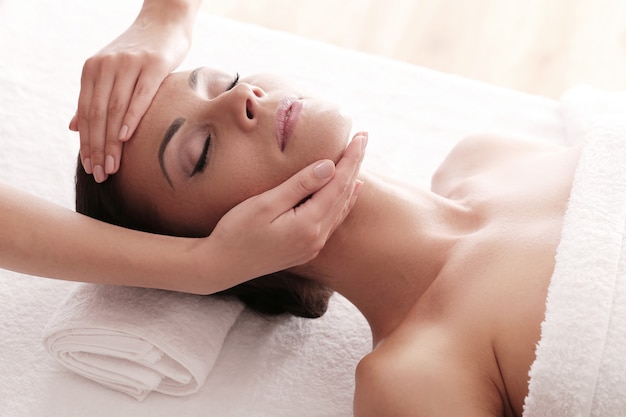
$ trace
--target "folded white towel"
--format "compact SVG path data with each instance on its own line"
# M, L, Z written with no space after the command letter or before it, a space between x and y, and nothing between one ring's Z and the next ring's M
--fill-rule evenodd
M243 309L243 304L236 300L192 295L158 290L86 284L79 284L61 304L44 331L44 344L50 355L70 370L104 385L132 396L141 401L152 391L178 396L194 393L203 385L218 356L226 336Z
M571 143L585 143L577 169L563 226L563 230L548 294L541 338L536 351L536 359L530 370L529 393L525 401L523 417L603 417L626 416L626 149L626 93L612 93L599 91L588 87L579 87L567 93L563 100L563 110Z

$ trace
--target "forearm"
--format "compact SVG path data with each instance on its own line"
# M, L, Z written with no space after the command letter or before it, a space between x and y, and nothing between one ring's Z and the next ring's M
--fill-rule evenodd
M168 25L172 24L184 29L190 40L195 18L202 2L201 0L145 0L136 21L137 23L146 24L163 24Z
M196 293L211 293L227 288L226 275L217 248L212 248L213 242L209 239L184 239L137 232L100 222L0 183L0 231L0 267L32 275L67 280L164 289Z

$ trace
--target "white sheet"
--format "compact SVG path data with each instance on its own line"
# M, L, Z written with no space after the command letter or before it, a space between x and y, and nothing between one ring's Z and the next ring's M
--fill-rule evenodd
M191 416L350 416L354 366L370 348L370 337L365 321L342 297L334 297L328 315L314 321L284 317L266 319L245 311L228 337L214 370L199 393L182 399L153 394L142 403L74 375L49 359L41 343L41 330L60 301L75 284L35 278L0 270L0 355L2 414L9 416L168 416L172 415ZM202 14L196 25L194 47L183 68L207 64L246 73L261 71L283 72L323 96L331 97L345 104L354 117L354 128L371 132L366 165L426 186L431 173L454 143L464 135L487 131L540 140L563 142L565 133L556 102L384 59L377 58ZM112 0L100 2L77 0L40 1L34 0L0 0L0 141L0 179L68 207L73 207L72 179L78 138L65 129L75 108L83 60L121 32L131 22L140 5L140 0Z

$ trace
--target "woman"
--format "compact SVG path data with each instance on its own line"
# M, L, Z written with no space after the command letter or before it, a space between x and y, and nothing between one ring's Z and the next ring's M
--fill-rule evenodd
M528 375L545 310L545 300L579 149L547 146L490 137L467 138L454 149L433 176L431 190L414 189L362 172L363 189L352 211L314 261L230 290L254 307L269 312L289 311L304 316L322 315L332 288L355 304L370 323L375 349L358 364L354 411L356 416L407 415L432 415L521 416L524 399L528 391ZM128 144L120 171L102 187L78 169L77 210L123 226L186 236L208 235L229 207L282 181L301 167L320 157L337 159L347 144L352 123L338 108L312 98L268 75L256 75L243 79L205 68L167 77L135 134L137 139Z

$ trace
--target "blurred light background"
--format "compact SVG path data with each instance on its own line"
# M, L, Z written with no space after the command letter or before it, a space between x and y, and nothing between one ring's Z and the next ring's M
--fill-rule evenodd
M607 89L626 89L626 59L624 54L626 37L626 0L326 0L206 0L202 7L205 12L373 54L380 55L534 94L557 98L573 84L584 83Z

